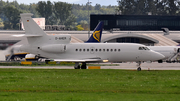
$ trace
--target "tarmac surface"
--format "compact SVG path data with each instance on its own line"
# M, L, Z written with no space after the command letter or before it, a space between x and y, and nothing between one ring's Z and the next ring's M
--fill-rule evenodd
M180 70L180 63L160 63L155 62L151 63L142 63L141 65L141 69L144 70ZM24 68L31 69L74 69L74 67L72 66L0 66L0 68L19 68L26 69ZM134 63L127 62L129 63L113 63L115 64L119 64L119 66L101 66L101 69L117 69L132 70L137 70L137 63L133 62ZM87 67L88 69L88 66Z

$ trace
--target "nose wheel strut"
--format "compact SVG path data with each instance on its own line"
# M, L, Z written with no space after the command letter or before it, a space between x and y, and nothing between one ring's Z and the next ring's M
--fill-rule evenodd
M137 64L137 68L138 66L137 71L141 71L141 62L140 60Z

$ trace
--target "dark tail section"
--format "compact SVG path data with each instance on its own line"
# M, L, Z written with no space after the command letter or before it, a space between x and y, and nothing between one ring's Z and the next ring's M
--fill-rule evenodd
M103 30L104 23L103 22L99 22L95 29L93 33L89 39L86 43L97 43L101 42L102 28Z

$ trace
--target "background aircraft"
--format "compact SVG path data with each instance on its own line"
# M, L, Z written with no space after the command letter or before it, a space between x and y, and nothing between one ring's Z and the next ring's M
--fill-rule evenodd
M144 45L131 43L70 43L71 37L70 39L70 35L60 35L52 36L48 35L33 21L31 17L34 14L25 13L27 14L21 14L21 18L23 22L27 39L29 44L23 44L20 48L21 51L24 51L35 54L35 55L50 58L48 59L53 59L56 61L62 61L75 62L75 69L86 69L86 63L93 62L101 62L105 61L112 62L133 61L136 61L140 63L142 61L151 61L158 60L164 58L162 54L155 52L149 49ZM137 70L141 70L140 65ZM79 63L82 63L81 68L79 64Z
M157 61L160 63L164 62L162 61L165 60L168 62L177 61L177 59L179 55L180 51L180 47L178 46L148 46L149 48L164 55L165 57L162 59Z

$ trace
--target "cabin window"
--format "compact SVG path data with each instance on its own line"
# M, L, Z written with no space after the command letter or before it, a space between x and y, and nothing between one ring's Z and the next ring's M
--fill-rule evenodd
M101 49L98 50L101 51Z
M75 50L78 51L78 49Z
M86 50L89 51L89 49Z
M90 50L93 51L93 49Z
M116 52L116 49L113 50Z
M82 49L79 49L80 52Z
M96 53L98 50L99 49L96 49Z
M105 49L102 50L105 52Z
M111 49L111 53L113 50L114 49Z
M120 49L117 50L120 51Z
M110 49L107 49L107 53L109 50Z
M85 49L82 50L85 52Z

